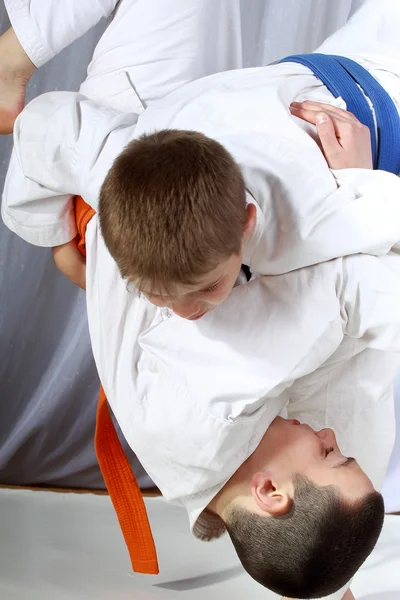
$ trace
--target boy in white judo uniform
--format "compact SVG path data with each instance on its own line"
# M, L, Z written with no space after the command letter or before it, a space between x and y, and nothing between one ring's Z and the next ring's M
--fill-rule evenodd
M396 253L386 258L358 257L271 279L257 280L235 289L223 306L197 325L173 317L164 321L165 313L149 306L136 290L127 291L98 231L96 218L90 223L88 245L88 305L94 314L91 323L93 347L100 374L112 407L128 439L167 497L186 505L194 527L211 518L205 535L210 537L223 528L220 516L228 527L239 553L235 508L258 512L263 524L284 522L278 516L294 515L292 495L296 501L296 485L289 488L294 473L303 474L323 486L333 483L348 493L345 505L354 500L353 510L368 517L376 530L362 528L356 535L367 535L369 541L355 560L353 555L339 575L332 566L335 581L329 581L326 574L308 573L301 567L280 573L273 566L260 576L241 554L248 571L262 583L282 593L310 597L335 589L346 581L371 547L379 529L379 500L365 476L358 470L350 477L356 482L357 493L353 496L347 478L341 479L340 469L354 465L351 461L345 464L331 433L316 435L307 429L297 429L296 439L313 440L304 444L315 453L318 438L320 459L336 458L321 470L309 473L310 455L305 452L303 466L293 463L294 470L278 486L264 468L248 489L248 476L243 481L233 473L250 474L240 467L261 448L267 449L261 441L269 424L273 421L268 438L279 430L279 439L286 438L279 421L273 420L289 399L283 392L293 381L318 367L339 347L350 357L367 347L397 352L396 306L399 292ZM116 331L109 306L122 315ZM341 345L343 334L358 341ZM244 493L232 493L239 481ZM379 302L370 294L380 287ZM349 506L343 518L354 518ZM310 548L305 548L300 561L309 556ZM267 397L279 397L278 403L266 401ZM365 306L358 306L355 299L365 299ZM132 398L144 398L138 405L132 403ZM277 517L273 522L265 519L265 514ZM269 557L261 557L265 569ZM252 541L245 539L244 547L250 547ZM159 442L156 450L152 435ZM286 433L291 447L293 439ZM172 336L174 343L165 342Z
M34 100L16 124L14 152L3 195L2 216L7 225L30 243L55 247L69 242L76 235L71 194L78 193L96 210L102 188L100 216L105 240L125 277L141 287L153 303L164 305L185 318L199 318L228 296L243 262L256 274L277 274L347 254L365 252L377 254L387 251L400 237L399 178L382 170L354 169L330 170L306 122L293 118L289 111L290 103L304 98L338 104L324 86L308 68L290 62L263 68L238 70L216 75L187 85L138 114L121 114L74 93L51 93ZM368 1L347 26L324 44L321 51L336 53L351 37L354 51L361 35L369 38L369 54L357 59L383 84L395 103L400 101L399 65L394 56L399 47L397 31L390 21L396 22L399 8L396 2L386 0L385 11ZM21 168L28 179L22 198L14 183ZM28 137L31 144L43 144L45 152L33 153L25 141ZM173 129L172 133L152 136L149 131ZM206 137L182 131L194 127ZM130 144L118 161L114 161L126 145ZM125 163L129 169L129 179L124 175ZM171 170L169 161L181 166ZM46 223L41 218L45 205ZM202 151L205 160L197 160Z

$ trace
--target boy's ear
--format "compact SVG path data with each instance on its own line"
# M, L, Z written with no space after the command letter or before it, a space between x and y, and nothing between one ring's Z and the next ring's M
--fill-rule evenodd
M246 210L246 218L244 230L244 237L247 238L251 236L254 231L256 225L257 211L256 207L253 203L248 203Z
M252 495L259 509L271 516L280 516L286 514L290 509L292 501L288 491L281 487L271 478L271 474L267 472L257 472L252 479Z

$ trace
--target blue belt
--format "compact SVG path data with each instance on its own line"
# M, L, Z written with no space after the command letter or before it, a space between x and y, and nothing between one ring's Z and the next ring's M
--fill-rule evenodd
M302 64L311 70L325 85L336 98L341 96L346 103L347 109L355 115L370 130L372 151L374 160L374 168L391 172L397 175L400 171L400 118L396 107L391 97L369 72L356 62L344 57L315 53L311 54L295 55L286 57L281 62L293 62ZM378 137L376 133L373 114L365 96L369 98L374 106Z

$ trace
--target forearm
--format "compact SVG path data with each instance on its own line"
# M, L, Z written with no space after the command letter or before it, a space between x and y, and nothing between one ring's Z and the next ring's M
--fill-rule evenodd
M0 134L11 134L15 120L24 107L25 99L25 91L26 85L35 69L35 67L25 52L18 40L12 28L0 36Z
M0 36L0 66L4 66L13 76L21 79L28 80L35 70L35 66L25 51L13 29L14 28L10 28Z
M55 247L52 250L54 260L57 267L68 279L82 289L86 290L86 263L85 259L77 248L75 240L61 246Z

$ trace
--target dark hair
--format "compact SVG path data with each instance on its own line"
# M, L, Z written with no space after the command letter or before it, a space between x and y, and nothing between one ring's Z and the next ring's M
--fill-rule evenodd
M352 505L343 500L338 489L333 486L318 486L303 476L296 475L295 480L295 491L291 508L287 514L276 517L263 517L236 506L232 507L225 524L237 553L245 569L257 582L281 596L303 599L321 598L338 590L348 582L373 550L382 529L384 517L384 505L382 496L377 492L369 493Z
M123 275L136 283L166 285L171 283L192 284L196 278L202 276L215 268L221 261L241 251L246 218L245 186L240 169L228 151L218 142L194 131L164 130L133 140L117 158L107 175L100 192L99 213L100 224L105 243Z

